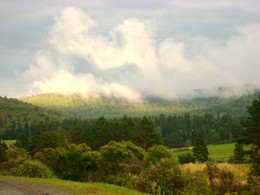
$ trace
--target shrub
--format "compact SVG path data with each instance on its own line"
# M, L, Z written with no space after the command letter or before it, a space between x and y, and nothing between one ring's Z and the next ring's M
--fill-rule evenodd
M132 184L135 189L148 193L152 193L155 191L165 194L178 193L184 188L184 179L182 175L181 176L181 171L179 165L178 160L174 158L163 158L158 162L154 165L152 165L145 170L138 176L133 184Z
M5 161L0 164L0 168L4 170L7 170L17 166L23 163L24 161L29 159L29 157L26 151L26 150L18 148L10 147L4 152L6 153L6 157Z
M238 181L231 169L226 168L218 169L220 168L216 165L218 164L213 163L209 162L211 163L206 163L206 167L204 171L206 174L208 178L210 185L210 187L215 194L219 194L219 195L227 193L240 192L242 191L244 187L240 181Z
M20 165L11 169L8 171L7 172L8 175L18 176L31 177L45 178L49 178L54 177L54 175L52 171L47 166L36 160L26 160Z
M183 176L185 179L185 186L186 186L182 193L182 195L199 195L197 194L204 195L213 194L208 184L207 178L205 174L201 171L199 171L191 172L190 170L186 170L183 174Z
M146 159L145 157L145 162L146 166L148 166L152 164L155 164L161 160L161 159L166 158L172 158L172 156L173 156L171 151L166 147L162 145L156 145L151 147L150 147L147 152Z
M106 145L101 147L100 152L101 158L99 163L99 167L103 170L103 174L106 176L116 175L120 173L127 172L137 174L139 174L141 170L142 166L142 162L144 158L145 154L145 151L140 147L139 147L128 141L124 141L120 142L111 141L110 143Z
M185 154L181 154L178 156L179 162L180 164L191 163L195 163L196 160L191 153L183 153Z
M52 168L55 173L58 177L62 179L75 180L82 180L88 178L86 172L93 171L97 169L97 160L99 157L99 152L92 151L90 147L86 146L86 144L70 144L67 148L59 147L54 149L48 148L36 153L34 157L47 165Z

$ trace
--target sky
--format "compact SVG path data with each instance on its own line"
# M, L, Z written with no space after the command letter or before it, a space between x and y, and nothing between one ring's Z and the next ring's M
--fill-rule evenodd
M34 95L42 93L62 93L66 94L79 93L87 97L98 96L103 96L123 98L132 101L141 101L143 94L155 95L167 98L175 98L187 96L195 89L210 89L220 87L234 87L232 95L242 94L260 86L260 0L163 0L98 0L94 1L74 0L44 0L40 1L30 0L0 0L0 96L19 97Z

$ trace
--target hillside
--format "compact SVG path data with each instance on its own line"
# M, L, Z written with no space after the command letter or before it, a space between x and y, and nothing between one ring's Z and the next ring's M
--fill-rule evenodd
M38 106L23 102L16 99L4 97L0 97L0 137L2 136L8 139L12 139L15 133L13 132L22 132L26 130L28 131L31 128L33 128L33 125L39 121L44 121L52 119L60 119L64 118L64 116L61 112L52 110L52 109L47 108L43 108ZM12 130L10 131L4 131L6 130Z
M89 117L93 118L101 116L112 117L117 117L125 115L132 116L154 115L165 114L184 114L182 113L201 114L207 113L214 114L222 114L226 113L238 116L244 116L247 114L246 107L256 98L260 96L260 91L251 94L238 97L227 98L213 97L201 97L173 100L169 100L154 96L146 96L142 102L132 103L122 99L109 98L105 97L97 97L93 98L86 97L76 94L71 95L51 94L44 94L22 98L20 100L27 103L47 108L55 109L64 113L69 116L78 117L89 118Z

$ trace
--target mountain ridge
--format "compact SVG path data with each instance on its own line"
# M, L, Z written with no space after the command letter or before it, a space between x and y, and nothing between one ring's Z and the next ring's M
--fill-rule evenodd
M244 116L248 114L246 109L254 99L260 97L260 90L256 90L250 94L246 94L239 97L234 96L226 98L214 96L211 97L199 96L193 98L189 97L180 99L166 99L158 96L146 95L142 102L130 102L124 99L119 99L114 97L110 98L105 96L99 97L88 97L78 94L73 94L67 95L55 93L43 94L36 95L29 97L19 98L20 101L43 107L60 111L71 117L93 118L101 116L112 117L119 117L124 115L133 116L168 114L170 115L187 113L196 114L203 114L207 113L216 114L224 114L226 113L239 116Z

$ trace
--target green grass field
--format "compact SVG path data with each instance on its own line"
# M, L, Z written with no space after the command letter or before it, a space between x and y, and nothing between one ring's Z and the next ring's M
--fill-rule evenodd
M17 141L15 140L4 140L4 141L8 147L12 145Z
M235 144L233 143L229 144L214 145L210 145L208 146L209 158L214 160L215 161L225 161L225 162L229 160L229 158L233 155Z
M225 162L229 160L229 159L233 154L234 149L235 145L234 143L231 143L229 144L212 145L208 145L209 158L215 161L223 161ZM174 155L178 156L179 155L184 153L188 153L188 152L192 153L192 148L186 148L182 149L174 149Z
M0 176L0 179L5 180L17 181L26 183L31 185L32 184L37 185L41 187L46 187L52 189L57 190L63 193L67 193L75 195L89 194L90 195L114 195L118 194L131 195L145 195L145 193L143 193L133 190L118 186L110 184L98 183L92 183L86 182L88 183L70 181L57 179L53 179L31 178L20 177L4 176Z

